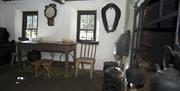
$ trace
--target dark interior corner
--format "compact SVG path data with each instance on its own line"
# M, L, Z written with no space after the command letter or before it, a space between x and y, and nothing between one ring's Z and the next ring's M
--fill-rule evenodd
M179 84L180 80L180 76L178 76L179 72L179 65L180 61L179 58L179 46L180 48L179 41L179 24L180 20L179 19L180 14L179 1L177 0L145 0L145 2L140 5L140 6L136 8L134 21L135 20L134 26L133 39L132 46L131 63L131 67L127 70L128 76L130 73L130 77L126 79L128 80L134 84L136 85L131 87L138 88L139 82L143 82L144 87L139 88L144 90L145 91L179 91L180 89L177 84ZM144 75L144 77L138 78L142 75ZM171 86L166 83L171 83L172 85ZM138 69L142 69L141 73ZM134 66L135 64L139 66L135 67ZM177 77L177 80L173 79ZM138 79L143 79L141 80L136 80ZM134 55L136 55L135 59ZM139 16L139 18L136 17ZM138 72L133 72L136 71Z

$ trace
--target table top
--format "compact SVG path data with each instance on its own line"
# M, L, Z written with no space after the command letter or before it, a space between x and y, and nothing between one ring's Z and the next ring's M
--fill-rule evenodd
M73 42L69 42L59 41L41 41L37 42L27 41L21 41L17 43L20 44L52 44L65 45L75 45L76 43L72 41Z

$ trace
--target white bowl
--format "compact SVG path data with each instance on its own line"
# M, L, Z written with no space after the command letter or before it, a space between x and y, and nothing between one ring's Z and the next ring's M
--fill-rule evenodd
M31 38L31 42L40 42L41 38Z

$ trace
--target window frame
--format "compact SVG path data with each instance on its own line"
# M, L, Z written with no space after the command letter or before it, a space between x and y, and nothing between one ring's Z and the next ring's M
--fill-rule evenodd
M96 41L96 31L97 17L97 11L95 10L79 10L77 13L77 40L76 38L77 42L90 41ZM80 28L80 24L81 26L80 22L81 18L80 19L81 15L94 15L94 23L93 36L93 40L82 40L79 38L81 29ZM86 30L88 30L87 28Z
M32 15L37 15L37 28L35 28L36 32L36 36L37 36L38 30L38 11L23 11L23 15L22 19L23 17L22 22L22 38L28 38L26 37L27 23L27 18L26 20L27 16Z

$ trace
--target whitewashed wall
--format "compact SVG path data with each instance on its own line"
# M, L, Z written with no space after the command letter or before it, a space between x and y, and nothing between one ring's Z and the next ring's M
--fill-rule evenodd
M68 2L68 1L64 4L59 4L54 2L50 0L18 0L20 1L2 2L0 0L0 26L7 27L7 28L10 33L10 40L15 39L16 41L20 35L21 37L22 25L22 11L30 11L35 10L39 12L38 33L38 37L42 37L44 41L45 40L48 40L59 41L64 38L68 38L73 40L76 41L76 32L77 14L77 10L97 10L97 38L100 44L97 50L97 60L95 65L95 69L102 70L104 61L114 61L113 52L113 48L115 44L114 44L118 37L124 32L125 20L126 0L102 0L82 1L74 1ZM121 17L117 28L115 32L109 33L106 32L103 25L101 15L101 11L102 7L109 3L114 3L120 7L121 11ZM55 26L48 26L47 24L47 20L44 14L45 5L49 5L51 3L55 3L57 6L57 15L55 18ZM115 13L110 13L113 11L109 10L111 11L106 14L108 15L109 13L109 16L113 15ZM112 17L110 17L108 17L109 22L113 21ZM54 58L58 60L58 56L60 54L56 54L57 56ZM49 54L48 56L42 56L45 57L50 57ZM42 54L47 55L47 53Z
M3 14L1 14L3 12L2 7L2 3L0 3L0 13L1 11L0 15L0 26L2 26L2 19L3 15L2 17Z

